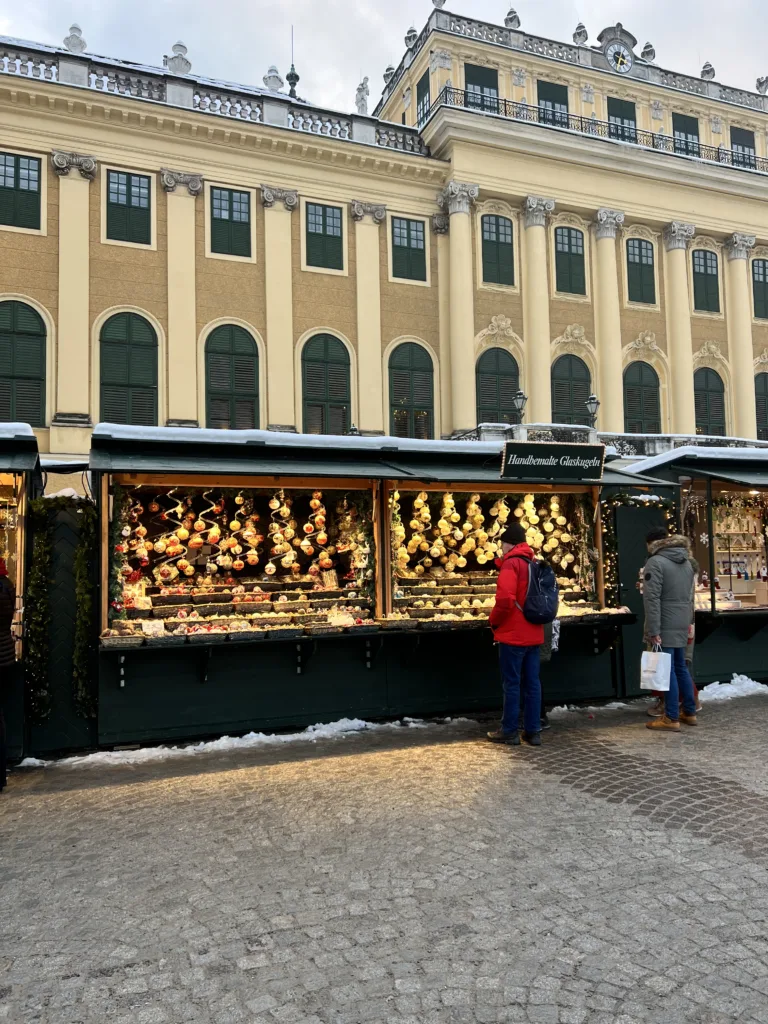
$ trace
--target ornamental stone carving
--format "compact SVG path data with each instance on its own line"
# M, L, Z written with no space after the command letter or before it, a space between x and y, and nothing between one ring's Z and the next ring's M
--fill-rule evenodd
M727 365L727 360L720 347L718 341L710 340L704 342L697 351L693 354L693 364L694 368L714 362L719 362Z
M728 260L748 259L751 252L754 248L756 243L756 236L739 233L735 233L725 241L725 251Z
M625 216L622 211L614 210L607 208L600 208L597 212L595 222L596 237L598 240L603 239L615 239L619 228L623 225Z
M693 238L695 234L695 225L683 222L673 221L664 228L663 233L664 244L666 251L678 249L686 249Z
M586 84L582 86L582 101L589 104L593 104L595 96L594 87L590 84Z
M584 327L578 324L574 324L566 327L562 335L553 340L552 345L554 347L570 344L571 345L582 346L589 349L593 347L586 337L586 332Z
M297 208L298 204L298 191L269 186L261 184L261 193L262 203L265 208L271 208L277 203L282 202L286 210L291 212Z
M86 41L82 35L82 30L79 25L75 24L70 26L69 33L63 41L65 47L69 52L77 54L83 53L87 47Z
M449 233L450 218L447 214L439 213L432 216L432 229L435 234L440 235L445 235Z
M765 348L759 356L754 359L754 368L756 372L765 372L768 368L768 348Z
M447 210L448 214L469 213L472 206L479 196L479 185L455 181L450 181L437 196L437 203L441 210Z
M664 115L662 103L658 100L653 100L651 103L651 115L653 120L658 121L663 121Z
M723 131L723 122L721 117L717 115L713 115L710 120L710 125L712 133L720 135Z
M97 163L94 157L75 153L60 151L53 151L51 155L52 168L58 176L67 176L73 168L77 168L81 176L89 181L93 181L97 170Z
M512 71L513 84L516 86L525 86L527 78L527 71L523 68L517 68Z
M489 325L478 334L476 340L476 345L480 348L490 347L505 341L513 350L516 346L518 357L522 360L524 349L523 339L513 330L511 318L498 313L492 317Z
M436 49L431 52L430 57L430 71L434 72L440 69L446 69L450 70L452 66L452 57L449 51L442 49Z
M637 338L624 348L624 353L625 361L632 361L636 359L648 358L652 356L658 356L664 359L665 355L663 351L657 344L655 332L647 330L640 333Z
M201 193L203 188L203 177L199 174L175 171L165 168L161 168L160 175L161 185L166 192L173 192L179 187L186 187L189 195L195 197Z
M172 74L183 76L189 74L192 68L192 64L186 56L188 50L184 43L179 41L172 46L173 57L164 57L165 65Z
M524 219L524 223L526 228L537 226L546 227L547 217L552 214L555 208L555 203L554 199L538 196L531 195L526 197L523 207Z
M380 224L386 219L386 207L383 205L353 200L350 207L351 215L354 221L363 221L366 216L370 216L375 224Z

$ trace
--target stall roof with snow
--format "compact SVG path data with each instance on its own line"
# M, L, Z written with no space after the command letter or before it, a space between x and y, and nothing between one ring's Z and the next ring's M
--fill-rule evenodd
M626 471L630 475L638 474L645 475L650 473L676 483L685 478L709 479L756 488L768 488L768 449L696 446L684 446L635 463Z
M0 424L0 472L14 473L35 472L39 470L39 459L37 439L31 427L25 423L6 422Z
M104 423L96 425L92 437L90 469L97 472L139 474L146 473L318 477L341 477L365 479L387 479L495 485L497 489L509 489L510 483L500 479L501 442L415 440L385 436L313 435L266 431L215 430L196 428L134 427ZM608 467L600 479L584 479L582 484L641 487L658 485L661 481Z

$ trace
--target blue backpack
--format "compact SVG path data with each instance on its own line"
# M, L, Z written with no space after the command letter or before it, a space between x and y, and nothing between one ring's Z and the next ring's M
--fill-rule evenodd
M523 608L516 602L517 607L521 610L526 620L533 624L545 624L552 623L556 618L559 605L558 586L553 570L547 562L540 560L533 561L521 555L514 556L528 563L528 588Z

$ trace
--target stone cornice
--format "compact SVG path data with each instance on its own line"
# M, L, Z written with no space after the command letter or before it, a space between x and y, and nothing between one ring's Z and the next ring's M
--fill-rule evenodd
M623 225L625 218L624 212L606 208L600 208L597 212L595 220L595 232L597 240L604 239L615 239L619 228Z
M171 170L167 168L161 168L160 173L160 179L163 189L167 192L174 192L179 186L186 187L189 195L195 197L201 193L203 188L203 179L202 175L198 174Z
M54 172L59 176L67 176L73 168L77 168L81 176L89 181L94 181L98 165L96 159L90 156L69 152L54 150L51 154L51 162Z
M381 224L386 218L386 206L382 204L364 202L357 200L353 200L350 205L350 213L354 221L363 221L366 217L370 217L375 224Z
M725 250L728 261L741 259L747 260L755 246L756 242L756 236L740 233L734 233L725 241Z
M261 195L262 203L265 208L271 208L277 203L282 203L287 211L291 212L298 207L298 191L276 187L269 186L261 184Z

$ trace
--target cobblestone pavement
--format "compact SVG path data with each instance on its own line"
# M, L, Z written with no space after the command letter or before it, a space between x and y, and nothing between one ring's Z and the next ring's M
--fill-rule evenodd
M316 743L191 757L136 767L62 767L16 773L0 802L0 1021L16 1024L334 1024L528 1021L579 1024L768 1022L768 785L765 767L768 700L758 697L705 708L700 727L673 736L648 733L642 704L626 710L558 717L541 750L498 748L481 740L486 723L463 721L420 729L385 730Z

